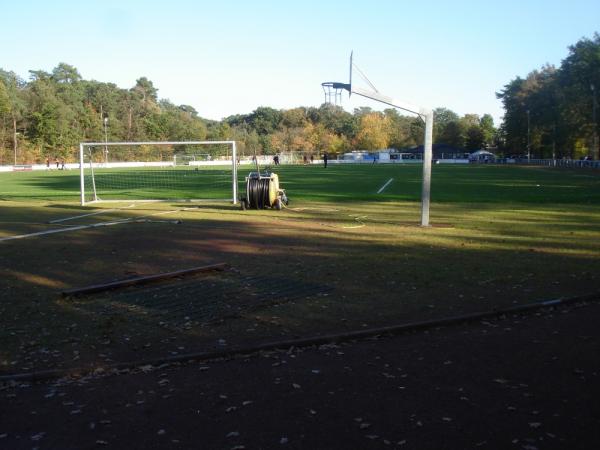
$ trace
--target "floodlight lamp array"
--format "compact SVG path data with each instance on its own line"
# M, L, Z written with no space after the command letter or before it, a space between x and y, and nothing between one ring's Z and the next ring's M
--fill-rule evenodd
M341 105L341 96L343 89L351 93L351 85L349 84L338 82L324 82L321 84L323 89L325 97L325 103L330 104L337 105Z

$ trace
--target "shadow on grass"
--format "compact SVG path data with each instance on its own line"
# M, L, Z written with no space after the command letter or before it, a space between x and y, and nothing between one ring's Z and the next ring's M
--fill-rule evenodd
M523 215L503 213L503 220L486 222L486 214L458 221L457 229L399 227L385 223L395 218L398 207L374 208L375 220L358 229L344 229L352 219L344 213L303 211L301 216L267 211L216 220L209 209L179 212L175 217L184 222L134 223L1 243L0 261L5 287L0 293L1 350L0 370L6 372L85 365L99 366L113 362L157 357L183 351L211 350L223 341L232 346L430 319L509 306L545 299L582 294L598 287L600 268L600 233L597 209L570 215L533 210ZM253 294L257 304L262 296L271 300L259 308L238 310L231 316L206 324L201 321L175 329L164 326L155 311L152 294L142 289L128 297L141 306L134 311L116 295L72 301L59 296L64 289L139 275L171 271L218 262L228 262L233 269L226 275L237 288L228 291L219 279L191 291L162 292L162 299L176 294L181 323L186 323L186 306L192 311L205 301L221 301L219 308L226 310L226 304L244 304L240 296ZM285 288L287 279L290 286L315 285L326 287L322 295L308 295L281 302L278 296ZM244 291L244 278L283 280L265 291ZM590 238L578 240L570 253L562 250L570 242L570 232ZM122 210L117 217L129 217L133 211ZM95 302L95 308L87 308L87 302Z

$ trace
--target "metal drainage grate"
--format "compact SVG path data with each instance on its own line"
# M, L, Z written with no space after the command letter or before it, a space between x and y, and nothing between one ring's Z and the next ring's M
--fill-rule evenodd
M117 292L112 291L109 297L105 293L79 302L79 307L85 310L102 314L110 314L124 311L140 317L155 320L162 326L177 328L189 328L194 325L207 323L270 305L279 304L315 296L325 296L334 289L326 285L274 276L238 277L231 275L222 274L215 276L204 276L200 279L188 279L139 288L130 288Z

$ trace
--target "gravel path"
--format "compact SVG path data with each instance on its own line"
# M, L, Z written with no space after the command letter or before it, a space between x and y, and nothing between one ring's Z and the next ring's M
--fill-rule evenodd
M600 449L600 304L594 303L489 321L309 349L265 353L250 357L163 367L145 367L116 376L93 376L84 379L0 387L0 449L9 449L325 449L363 449L388 448L411 449Z

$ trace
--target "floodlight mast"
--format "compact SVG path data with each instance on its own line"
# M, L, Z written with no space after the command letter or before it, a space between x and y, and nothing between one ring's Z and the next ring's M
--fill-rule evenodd
M370 91L352 86L353 52L351 52L350 59L350 63L349 84L344 83L332 82L322 83L323 88L328 87L338 90L344 89L348 91L350 95L355 94L419 115L425 122L424 148L423 157L423 174L422 185L421 208L421 226L428 227L429 223L430 200L431 184L432 148L433 120L433 110L428 108L393 99L376 91ZM367 81L374 89L374 86L367 80Z

